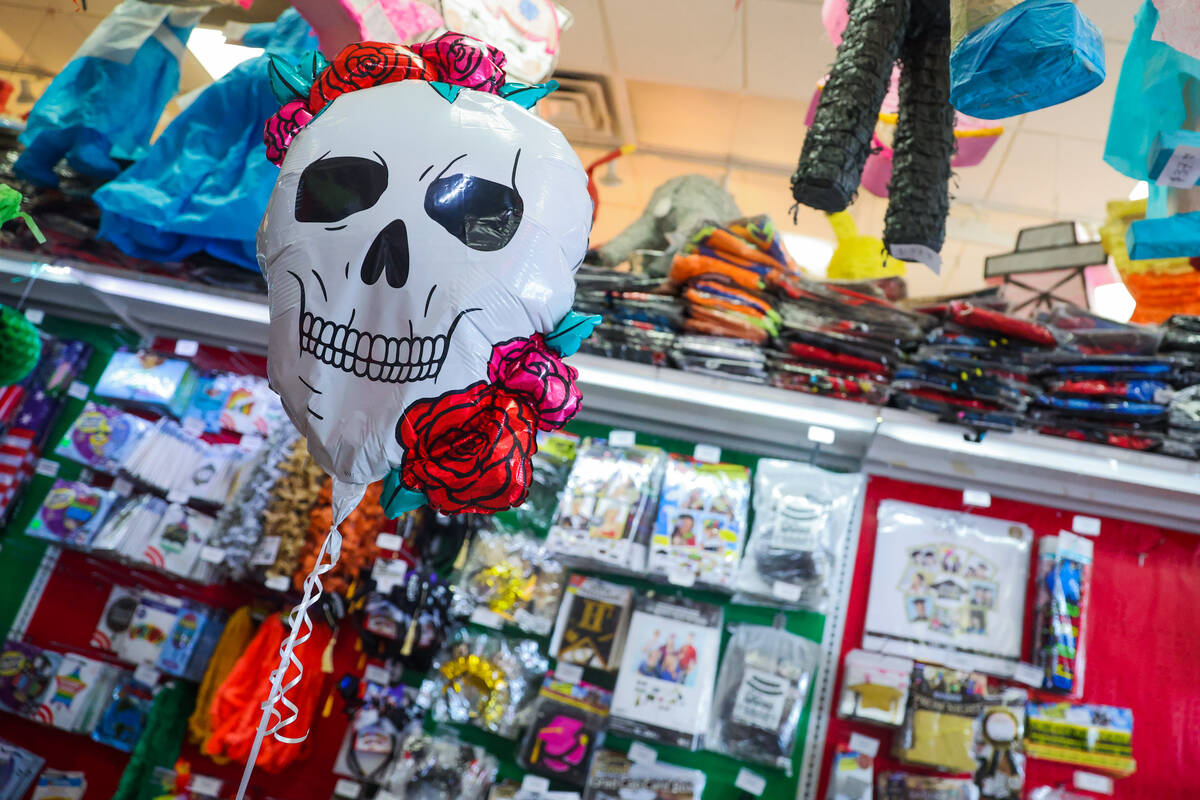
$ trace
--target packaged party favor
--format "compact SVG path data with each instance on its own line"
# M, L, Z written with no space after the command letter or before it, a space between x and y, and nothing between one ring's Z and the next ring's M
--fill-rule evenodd
M75 547L87 547L93 537L99 530L114 502L116 495L110 490L99 489L80 482L57 479L25 531L28 535L51 540Z
M89 401L80 415L72 424L55 449L56 454L108 474L116 474L126 458L140 439L151 427L151 423L113 407Z
M519 761L527 770L551 779L579 787L585 784L592 755L602 743L611 696L606 690L583 682L571 683L556 678L549 672L542 685L529 727L520 751Z
M6 641L0 653L0 709L29 718L34 718L50 692L62 658L60 654L21 642Z
M178 417L184 411L195 388L196 378L192 365L186 361L144 351L132 352L123 350L114 353L93 391L99 397L126 402L154 411Z
M137 681L128 673L124 673L113 689L92 735L93 740L126 752L132 752L142 734L153 700L153 689Z
M88 732L94 726L106 698L118 677L119 671L115 666L78 655L69 653L63 655L50 690L46 695L37 715L40 721L47 721L56 727L73 732Z

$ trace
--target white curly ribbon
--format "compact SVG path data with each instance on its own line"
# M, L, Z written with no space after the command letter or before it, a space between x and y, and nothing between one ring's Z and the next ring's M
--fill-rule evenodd
M339 560L342 537L337 528L355 508L365 493L366 485L343 482L334 477L332 496L333 524L321 547L315 565L303 582L303 599L292 611L289 618L290 635L280 647L280 664L270 675L271 691L262 706L263 711L252 747L243 773L236 800L243 800L263 741L268 734L284 744L300 744L307 738L309 731L298 737L286 736L279 732L295 722L299 716L299 708L286 697L287 692L299 684L303 676L303 664L295 654L295 648L309 639L314 628L308 610L317 603L322 594L320 576L332 570ZM286 674L291 667L295 667L295 676L284 684Z

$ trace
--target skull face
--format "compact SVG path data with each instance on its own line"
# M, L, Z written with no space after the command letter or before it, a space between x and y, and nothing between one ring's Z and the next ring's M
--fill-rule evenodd
M484 380L493 344L550 330L571 309L575 272L586 251L591 211L585 172L560 132L511 101L465 88L449 103L427 82L411 80L343 94L297 136L289 148L258 236L259 261L268 282L271 313L268 374L317 462L334 476L357 484L379 479L400 462L404 451L395 438L396 421L411 402Z

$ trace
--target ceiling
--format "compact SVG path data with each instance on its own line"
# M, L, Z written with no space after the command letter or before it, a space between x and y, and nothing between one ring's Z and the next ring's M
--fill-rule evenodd
M834 49L826 37L817 0L559 0L574 14L574 24L563 36L559 70L602 76L606 80L620 141L638 144L639 151L619 161L620 187L600 186L601 207L593 238L603 242L639 215L653 187L676 174L699 173L724 181L745 213L768 213L787 231L832 241L831 231L821 213L802 207L792 223L789 180L804 137L803 119L815 84L833 62ZM1091 93L1060 106L1004 121L1005 133L980 166L959 170L951 187L954 198L940 277L919 264L909 267L910 292L919 295L966 290L980 286L985 255L1011 250L1019 228L1067 218L1093 224L1102 221L1106 200L1127 196L1133 183L1103 163L1102 154L1115 87L1137 4L1129 0L1079 0L1078 6L1104 31L1108 72L1105 83ZM60 69L116 0L87 0L87 12L77 11L72 0L0 0L0 77L14 63L51 73ZM880 235L886 202L863 191L850 210L862 231ZM279 0L258 0L249 13L221 8L222 15L248 19L272 18L284 4ZM181 92L205 85L208 75L190 55L184 60ZM585 164L609 148L577 144ZM22 73L37 93L47 80Z

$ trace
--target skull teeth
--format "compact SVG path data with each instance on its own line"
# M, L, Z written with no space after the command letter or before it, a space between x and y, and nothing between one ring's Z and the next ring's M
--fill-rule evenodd
M448 350L449 336L445 334L429 337L387 337L366 332L345 325L341 325L304 311L299 322L300 348L324 363L348 373L374 381L389 383L405 383L437 377Z

